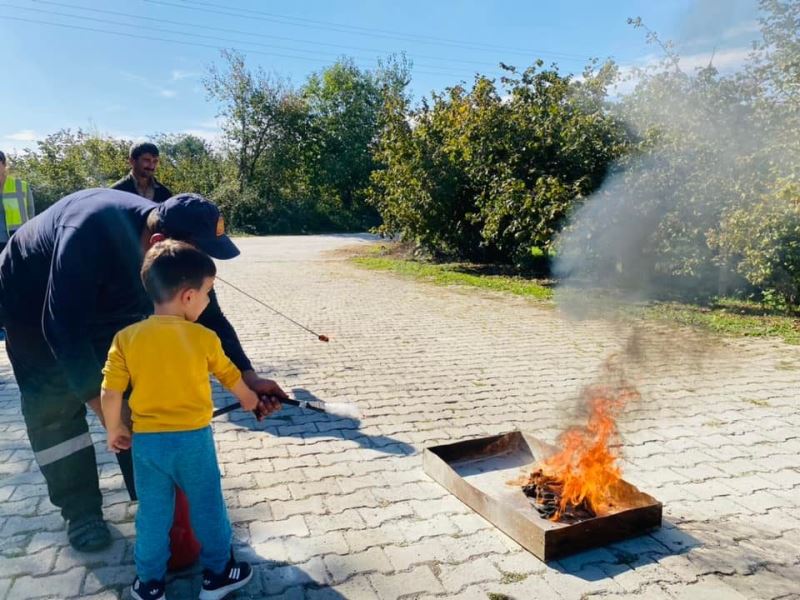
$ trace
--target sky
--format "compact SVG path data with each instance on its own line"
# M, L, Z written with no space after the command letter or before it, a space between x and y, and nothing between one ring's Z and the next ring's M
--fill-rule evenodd
M744 62L752 41L758 38L757 0L397 0L260 0L0 0L0 52L3 62L3 92L0 103L0 149L12 152L35 147L35 141L66 127L140 141L158 133L192 133L214 141L219 134L217 106L208 100L202 81L212 63L221 65L220 49L233 47L244 54L249 68L261 68L297 86L341 56L352 57L360 68L375 68L378 59L402 51L413 63L411 93L416 100L461 82L471 82L476 73L497 77L499 61L524 68L538 58L557 63L562 72L580 73L589 58L612 58L624 68L656 60L658 49L646 43L645 33L627 24L627 17L641 17L649 28L675 43L685 69L708 64L711 57L721 71L735 70Z

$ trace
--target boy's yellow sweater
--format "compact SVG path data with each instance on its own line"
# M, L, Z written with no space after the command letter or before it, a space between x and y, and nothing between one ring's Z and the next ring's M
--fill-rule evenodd
M241 373L225 354L216 333L200 325L176 316L153 315L146 320L129 326L117 333L111 346L103 372L104 376L102 388L124 393L130 384L132 391L129 401L132 414L134 432L155 432L188 431L202 428L210 424L213 408L209 373L213 374L225 388L231 389L241 377Z

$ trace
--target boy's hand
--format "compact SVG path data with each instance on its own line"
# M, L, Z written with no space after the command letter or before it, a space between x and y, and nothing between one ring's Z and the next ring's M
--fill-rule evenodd
M259 402L259 398L254 391L246 387L246 392L243 393L243 397L239 398L241 407L246 410L253 411L257 409Z
M131 445L131 434L129 429L125 425L121 425L113 431L108 431L108 449L116 454L121 451L130 449Z

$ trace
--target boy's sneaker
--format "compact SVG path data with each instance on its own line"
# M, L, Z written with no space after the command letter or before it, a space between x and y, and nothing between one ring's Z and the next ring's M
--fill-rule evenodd
M214 574L207 570L203 570L203 578L202 589L199 596L199 600L219 600L223 598L228 594L246 585L252 577L252 569L248 563L235 561L231 552L231 557L221 574Z
M137 576L131 587L131 596L136 600L163 600L165 597L165 585L164 581L153 580L146 582L142 582Z

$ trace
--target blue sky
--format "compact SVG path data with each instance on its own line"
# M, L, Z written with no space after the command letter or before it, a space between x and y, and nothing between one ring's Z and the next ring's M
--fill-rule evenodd
M360 67L373 67L379 57L404 51L414 64L412 90L416 99L461 81L471 81L475 72L496 75L498 61L525 67L538 57L557 62L563 71L579 73L589 57L613 58L624 67L652 60L656 50L645 43L644 33L626 24L627 17L641 16L649 27L675 42L687 68L707 63L713 51L716 65L728 71L741 64L757 31L756 0L528 0L398 1L274 0L0 0L4 89L0 115L0 149L12 151L34 146L34 140L63 128L82 129L139 140L158 132L191 132L211 139L217 135L216 106L208 101L201 81L209 65L220 62L219 48L230 47L243 51L251 68L259 66L297 84L343 55L352 56Z

